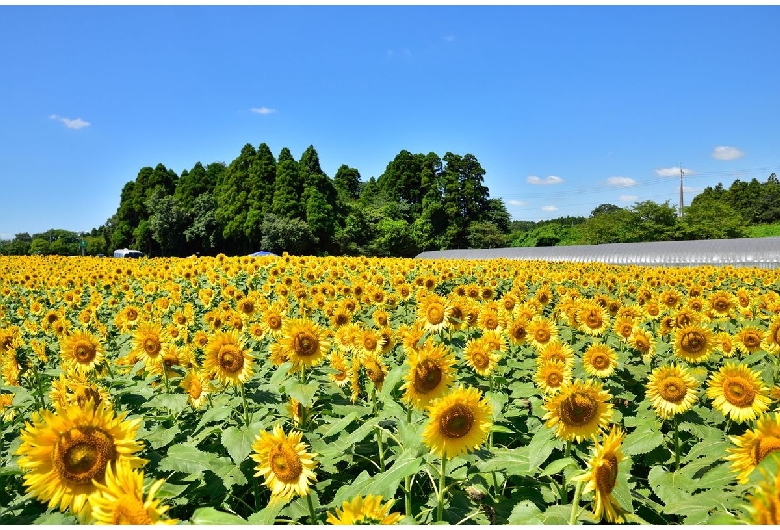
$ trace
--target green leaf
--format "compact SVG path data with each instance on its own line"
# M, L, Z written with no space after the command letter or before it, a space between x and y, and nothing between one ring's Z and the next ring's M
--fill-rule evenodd
M322 426L328 429L323 433L323 439L333 435L342 433L358 416L353 412L345 417L329 425Z
M544 469L540 475L542 477L553 475L558 473L568 467L578 468L578 464L577 461L570 457L568 458L561 458L552 462Z
M502 471L508 475L523 476L534 475L537 469L529 470L529 464L528 447L522 447L511 449L492 449L493 456L487 460L477 462L478 469L483 472Z
M379 421L375 418L371 418L351 433L335 440L332 445L330 453L342 454L348 451L352 445L363 440L367 436L371 433Z
M228 419L229 419L233 412L233 408L226 405L218 405L208 409L204 413L192 434L194 435L202 429L207 424L215 422L223 422Z
M155 497L162 499L168 499L175 498L182 494L189 486L189 484L179 485L181 484L173 484L166 481L162 484Z
M184 394L160 394L145 402L142 406L144 408L150 408L168 411L173 415L180 413L188 407L188 396Z
M378 395L378 400L383 403L391 399L391 393L403 377L407 369L407 368L401 365L390 370L385 379L382 385L382 389Z
M735 481L735 475L728 465L723 464L708 471L695 481L697 489L708 489L721 491L727 486L731 484Z
M269 526L275 524L275 520L279 513L285 506L286 502L278 499L277 501L269 503L265 508L249 516L247 520L249 524L256 525Z
M666 470L660 466L656 466L650 469L648 476L648 481L653 491L661 500L665 505L678 500L683 497L689 497L692 492L696 489L696 482L685 476L680 472L671 472Z
M342 488L337 492L332 504L334 506L340 507L343 502L365 492L370 492L376 495L380 495L385 499L392 499L404 477L416 474L420 469L423 459L417 456L417 449L408 449L397 458L389 470L360 481L356 480L348 486Z
M223 445L235 464L239 465L245 460L252 450L252 444L256 436L245 427L240 427L230 426L222 432L221 440Z
M305 384L296 381L285 387L285 391L290 397L295 399L301 403L305 407L311 407L313 404L313 400L319 389L319 384L316 382Z
M279 388L283 386L282 383L287 379L289 375L289 371L292 367L292 363L288 361L277 367L270 379L269 384L274 388Z
M645 454L663 444L664 440L663 435L654 422L647 422L637 426L635 430L626 436L622 444L622 451L626 454L631 456Z
M528 469L533 475L540 467L547 459L555 448L557 443L552 431L546 428L542 428L537 431L528 445L528 452L529 458L528 465Z
M74 525L78 524L77 518L69 512L67 513L62 513L58 511L44 513L34 520L33 524L38 525Z
M153 449L159 449L166 446L171 443L175 436L180 433L179 427L175 425L169 428L162 425L158 425L151 432L144 436L144 440L148 442Z
M158 467L162 470L176 471L186 473L196 473L205 471L211 469L216 457L213 454L204 452L192 446L183 444L170 447L166 456L159 462Z
M513 509L507 520L507 524L512 525L541 524L539 517L542 513L538 506L531 501L527 500L522 500Z
M218 511L212 507L197 508L191 517L190 522L195 525L243 525L250 524L246 520L236 515L225 512Z

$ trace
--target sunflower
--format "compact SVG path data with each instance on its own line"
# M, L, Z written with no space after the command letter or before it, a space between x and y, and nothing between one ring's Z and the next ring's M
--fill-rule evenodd
M257 463L255 476L262 476L265 480L264 484L270 488L273 498L291 499L294 495L305 496L309 494L311 484L317 479L313 470L316 465L314 460L316 453L307 453L307 445L302 441L302 432L292 430L289 435L285 434L281 426L277 424L273 428L273 432L260 432L256 437L252 445L254 452L250 457Z
M410 368L405 377L405 382L401 388L404 392L404 401L422 410L434 399L445 393L454 379L454 371L455 359L448 349L442 344L425 343L419 351L406 358Z
M369 494L365 496L358 496L348 501L344 501L341 508L337 508L332 512L327 512L327 523L335 525L372 525L377 524L388 525L397 524L402 515L398 512L389 513L393 502L392 500L382 505L382 496Z
M780 316L775 316L770 323L765 336L764 337L761 344L761 348L765 351L771 354L776 355L780 354Z
M237 329L228 331L218 331L212 338L206 348L203 369L208 374L214 374L221 383L229 385L244 384L253 375L253 359L249 351L245 349L243 340L240 338Z
M403 326L399 328L398 333L401 337L403 349L407 356L415 353L427 342L428 336L424 325L418 321L410 326Z
M715 336L715 350L721 353L723 357L728 358L733 357L737 350L734 344L732 335L725 331L720 331Z
M274 337L279 337L282 333L282 329L284 322L284 312L279 304L272 304L263 311L259 319L259 322L265 333Z
M310 367L319 363L327 354L331 344L326 337L325 330L312 320L299 318L286 321L281 337L275 345L285 353L288 360L292 362L295 369L302 367Z
M625 459L620 448L625 434L619 427L613 426L611 432L605 436L602 444L595 440L587 472L572 478L576 481L587 481L582 493L594 492L594 517L599 520L605 519L610 523L621 523L625 521L625 513L612 494L617 482L619 463Z
M365 354L360 357L360 362L366 373L366 374L378 390L381 390L385 378L388 372L387 367L377 354Z
M538 365L551 360L557 360L569 368L572 368L574 364L574 353L572 348L567 344L556 340L550 342L537 353L537 365Z
M577 326L579 330L589 335L600 336L605 330L609 328L610 320L609 316L599 304L585 301L581 303L578 308L576 314Z
M85 372L90 372L103 361L104 355L104 349L98 338L90 332L81 330L65 336L61 340L61 346L60 351L61 357L66 366L72 367Z
M773 477L764 472L764 478L748 496L747 499L751 502L748 508L751 518L750 524L763 525L780 525L780 474Z
M680 414L690 409L697 400L696 390L699 386L699 382L690 374L687 368L673 364L669 366L656 368L649 376L646 386L646 395L655 409L657 415L664 419L669 419L675 415Z
M363 328L358 339L361 346L361 353L375 355L382 351L383 345L383 338L376 329L369 328Z
M764 384L758 372L750 370L748 366L727 362L719 371L711 376L708 383L707 396L714 400L712 405L737 423L754 419L765 412L771 402L767 395L768 389Z
M111 403L110 395L104 388L87 380L87 374L79 370L71 370L67 369L60 375L59 379L53 380L51 385L50 396L52 402L61 407L66 407L72 404L78 404L83 410L86 406L86 404L90 399L96 405L102 402Z
M528 320L515 318L504 331L512 342L513 344L520 345L525 344L528 337L528 326L529 322Z
M113 470L110 464L106 467L105 484L95 483L99 491L89 499L92 506L91 516L96 524L124 525L177 524L179 520L173 519L162 519L169 507L161 504L161 500L153 498L164 483L165 479L160 479L151 484L144 501L143 493L144 474L142 470L135 470L124 461L118 461Z
M435 453L446 458L451 458L466 454L484 443L492 426L492 420L493 410L491 405L476 388L457 386L449 393L433 401L428 408L429 419L423 431L423 440L431 449Z
M188 394L188 401L194 409L200 408L206 401L211 385L205 379L205 375L195 368L191 368L187 372L179 384L182 389Z
M720 319L726 319L730 317L737 299L733 294L725 291L717 291L710 294L708 301L708 308L713 318Z
M142 444L134 439L142 419L126 420L126 412L116 416L113 409L104 402L97 405L90 399L82 409L77 403L63 407L55 406L55 412L42 409L32 415L32 423L27 423L20 435L22 443L14 454L19 455L18 464L25 474L24 482L27 492L43 502L47 502L50 509L57 507L63 512L68 509L82 520L90 516L89 497L98 490L93 481L104 483L107 464L123 461L131 467L142 467L147 461L135 456L142 448Z
M601 378L608 377L614 373L617 366L618 359L617 354L610 346L600 343L594 343L587 348L582 356L582 364L587 374L593 376Z
M780 451L780 414L776 413L773 418L768 414L759 416L754 429L749 429L741 436L734 436L728 437L737 448L727 447L728 456L724 458L731 462L732 470L738 474L738 480L740 484L747 484L749 475L768 454Z
M501 331L506 325L506 320L499 312L496 306L492 304L484 304L478 313L477 322L478 327L484 331Z
M450 325L449 318L451 312L447 304L447 300L435 294L428 294L420 303L418 307L418 316L420 320L424 325L425 329L432 331L438 331Z
M652 334L640 328L635 328L632 334L629 338L629 344L642 355L643 360L648 360L655 354L655 342Z
M630 338L634 330L634 318L627 316L621 316L616 318L613 325L613 329L618 336L624 341L628 341Z
M603 390L601 382L589 380L583 382L577 378L573 383L562 385L560 392L552 396L548 396L542 407L547 411L543 418L548 428L555 428L555 435L559 438L569 441L575 440L579 443L582 439L594 437L608 424L613 414L613 405L609 402L612 397L607 391Z
M749 326L744 328L733 337L736 349L744 355L752 354L760 350L762 342L764 338L763 331L753 326Z
M699 363L705 361L713 351L715 344L714 335L709 329L697 326L687 326L677 330L674 339L674 352L677 356L690 363Z
M349 383L350 374L351 368L348 360L344 353L338 348L332 351L328 359L329 367L335 371L335 372L328 374L329 378L335 382L338 386L342 387Z
M483 377L489 376L496 367L502 356L494 352L498 351L489 343L481 338L474 338L467 342L463 352L467 365L479 375Z
M558 335L558 330L554 322L547 318L540 315L537 315L532 318L527 327L528 338L533 346L538 349L542 348L547 345L550 341L557 339Z
M534 377L535 382L542 392L546 394L553 394L559 391L563 385L571 383L572 379L572 369L563 362L556 360L549 360L540 363Z
M161 373L161 367L164 356L168 346L167 336L160 324L149 322L143 322L138 325L133 336L133 343L134 347L133 352L139 360L143 361L146 367L147 371L154 373Z

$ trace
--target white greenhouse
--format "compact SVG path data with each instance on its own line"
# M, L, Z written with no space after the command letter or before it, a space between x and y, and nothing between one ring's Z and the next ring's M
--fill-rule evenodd
M615 243L596 245L586 245L543 247L512 247L489 249L465 249L423 252L415 257L423 259L498 259L537 260L567 262L599 262L611 264L639 265L644 266L696 266L703 265L745 267L772 269L780 268L780 236L760 238L726 239L634 243Z

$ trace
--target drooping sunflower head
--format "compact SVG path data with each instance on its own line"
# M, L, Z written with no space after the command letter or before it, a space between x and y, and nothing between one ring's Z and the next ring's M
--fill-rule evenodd
M455 358L447 348L442 343L425 343L420 350L407 358L409 369L405 377L405 382L401 388L404 392L405 401L419 409L423 409L434 399L446 392L454 379L454 373Z
M541 391L546 394L555 394L565 385L572 381L572 369L563 362L558 360L549 360L540 363L535 374L534 380Z
M257 463L255 476L263 476L265 485L271 490L272 497L290 499L296 495L303 497L309 494L311 484L317 480L314 471L316 453L309 453L307 446L302 440L302 433L295 430L286 435L281 426L277 424L273 428L272 432L265 431L258 434L252 445L254 452L250 457Z
M105 351L99 339L87 330L80 330L64 336L61 340L61 347L60 352L62 361L69 367L75 368L81 371L88 372L93 371L103 360Z
M611 376L615 372L618 362L618 357L613 348L603 343L595 343L586 348L582 356L582 365L588 375L602 378Z
M449 393L433 401L428 408L428 421L423 432L423 440L434 453L450 458L465 454L478 447L485 441L492 425L493 409L488 400L482 397L481 393L475 388L458 386Z
M758 418L754 429L748 429L743 435L729 437L734 446L726 449L729 455L724 458L731 462L731 469L738 474L738 480L740 484L746 484L751 473L769 454L780 451L780 414L766 414Z
M763 382L759 373L750 369L748 366L727 362L720 370L712 375L708 381L707 396L713 400L713 406L735 422L742 422L754 419L767 411L770 401L768 395L768 389Z
M312 320L301 318L287 320L282 335L278 342L287 354L288 360L292 362L294 368L304 367L308 368L319 363L327 354L330 348L330 344L325 331L321 326Z
M596 435L609 423L613 414L613 407L610 401L612 396L602 388L602 383L590 380L583 382L577 378L573 383L564 385L558 393L548 396L543 406L547 414L541 419L546 420L546 427L555 429L555 434L558 438L569 441L575 440L578 442Z
M501 358L500 352L494 348L492 344L480 337L469 340L466 345L463 352L466 363L474 372L483 377L489 376L495 369Z
M388 372L388 368L382 360L377 354L363 354L360 358L361 364L368 378L370 379L377 389L381 390L385 378Z
M243 339L239 336L238 330L233 330L216 332L207 345L204 360L204 371L215 376L217 380L226 385L237 385L246 383L253 374L254 366L254 361L249 352L245 347Z
M696 391L700 383L691 375L687 368L673 364L668 366L656 368L650 375L646 386L646 396L651 402L658 416L665 420L689 410L698 399Z
M619 427L613 426L612 431L604 436L603 444L595 441L588 469L584 474L574 477L574 481L587 481L583 493L594 492L594 503L593 510L596 520L606 519L609 523L621 523L625 521L625 510L621 507L612 494L617 483L619 463L625 459L620 448L625 434Z
M142 470L135 469L124 461L118 461L112 466L109 462L105 475L105 484L96 483L97 493L90 498L90 503L92 507L91 516L96 524L121 525L177 524L177 519L164 519L163 516L169 507L161 504L161 500L154 498L157 493L164 483L164 479L156 480L149 488L145 499L143 494L144 486L144 474Z
M680 358L690 363L699 363L705 361L711 354L715 346L714 335L709 329L699 326L688 326L678 329L674 337L674 354Z
M382 504L382 496L369 494L368 495L355 497L348 501L344 501L341 508L335 508L333 512L327 512L327 523L335 525L370 525L379 524L386 525L397 524L401 517L399 512L389 512L393 503L392 500Z
M107 466L123 459L132 468L144 466L146 461L135 456L142 448L142 444L134 439L142 419L126 420L126 412L116 416L112 408L103 402L97 405L90 399L83 409L77 404L54 408L55 412L43 410L35 414L20 435L22 442L15 454L19 456L18 464L25 474L24 483L28 492L38 499L63 512L68 509L82 519L88 518L90 512L89 497L98 490L94 482L104 483Z

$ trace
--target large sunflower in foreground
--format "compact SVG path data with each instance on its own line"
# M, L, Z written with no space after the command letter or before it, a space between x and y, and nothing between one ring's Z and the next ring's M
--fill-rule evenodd
M313 470L316 465L314 459L317 453L308 453L306 444L302 440L302 433L298 431L291 431L289 435L285 434L281 426L277 424L273 428L273 432L262 432L258 434L252 445L254 452L250 457L257 463L255 476L262 476L265 484L271 491L273 497L289 499L296 495L303 497L310 493L310 484L317 480Z
M674 337L674 354L686 361L692 363L700 363L707 359L712 352L715 346L714 334L710 330L700 326L694 325L684 327L677 330Z
M624 459L621 449L621 444L626 434L619 427L613 427L611 432L604 436L602 445L595 439L591 458L588 469L585 473L572 478L576 481L587 481L582 493L594 492L594 503L593 510L595 518L599 520L605 519L611 523L622 523L625 519L625 513L613 496L612 492L616 486L619 463Z
M104 349L99 339L94 335L88 331L82 330L78 330L61 338L60 352L61 358L66 365L88 373L96 368L95 367L101 363L104 357Z
M608 424L613 414L613 406L609 401L612 396L604 390L601 383L591 380L583 381L576 379L573 383L562 386L560 391L556 395L548 396L542 407L547 411L542 419L546 421L546 427L555 429L555 434L558 438L569 441L575 440L579 442L583 439L590 438L596 435Z
M330 343L326 337L325 330L312 320L299 318L285 321L282 335L275 346L286 355L288 360L293 363L295 368L306 367L308 368L319 363L327 354L330 348Z
M669 419L675 415L680 414L690 409L697 400L696 390L699 386L699 382L690 374L687 368L673 364L669 366L656 368L649 376L646 386L646 395L655 409L656 414L664 419Z
M118 461L115 466L115 471L109 463L106 470L105 479L105 484L95 484L99 491L89 499L92 506L91 516L96 524L121 525L177 524L177 519L163 519L162 517L169 507L161 504L161 500L153 498L164 483L164 479L157 480L150 486L145 499L143 495L144 483L144 471L134 469L123 461Z
M368 525L379 524L386 525L397 524L402 515L398 512L389 513L393 502L392 500L382 505L382 496L369 494L365 496L357 496L348 501L344 501L341 508L335 508L333 512L327 512L327 523L335 525Z
M404 400L419 409L423 409L434 399L446 392L454 379L454 373L455 358L445 346L439 343L425 343L418 352L411 352L407 359L409 370L405 377L405 382L401 389L404 393Z
M28 492L41 501L47 502L50 509L57 507L63 512L68 508L82 520L89 517L88 497L98 490L93 481L104 483L107 465L122 460L131 467L142 467L146 461L134 455L142 449L142 444L134 439L142 419L126 420L126 413L115 415L113 409L104 403L96 405L90 399L82 409L78 404L55 408L55 412L45 410L32 414L32 423L27 423L20 435L22 442L15 454L19 456L18 465L25 472L24 483Z
M239 336L238 331L234 329L230 331L221 331L217 332L206 347L203 370L208 374L214 374L221 383L231 385L244 384L253 375L253 359L249 352L244 346L243 340Z
M764 384L758 372L752 370L747 366L727 362L721 369L710 377L707 390L707 396L714 400L712 405L726 416L737 422L742 422L754 419L764 413L769 407L770 399L767 395L769 390Z
M736 447L730 447L726 450L730 453L725 459L731 461L731 467L738 475L739 484L747 484L749 476L758 464L769 454L780 450L780 414L775 414L773 418L768 414L758 418L754 429L749 429L743 435L729 437L731 441Z
M493 410L491 405L476 388L458 386L451 392L432 402L428 409L429 420L423 431L423 440L434 453L447 458L452 458L469 452L485 442L492 425Z
M763 525L780 525L780 474L773 476L766 474L763 481L757 485L753 492L749 493L747 499L751 504L747 507L751 517L750 524Z

